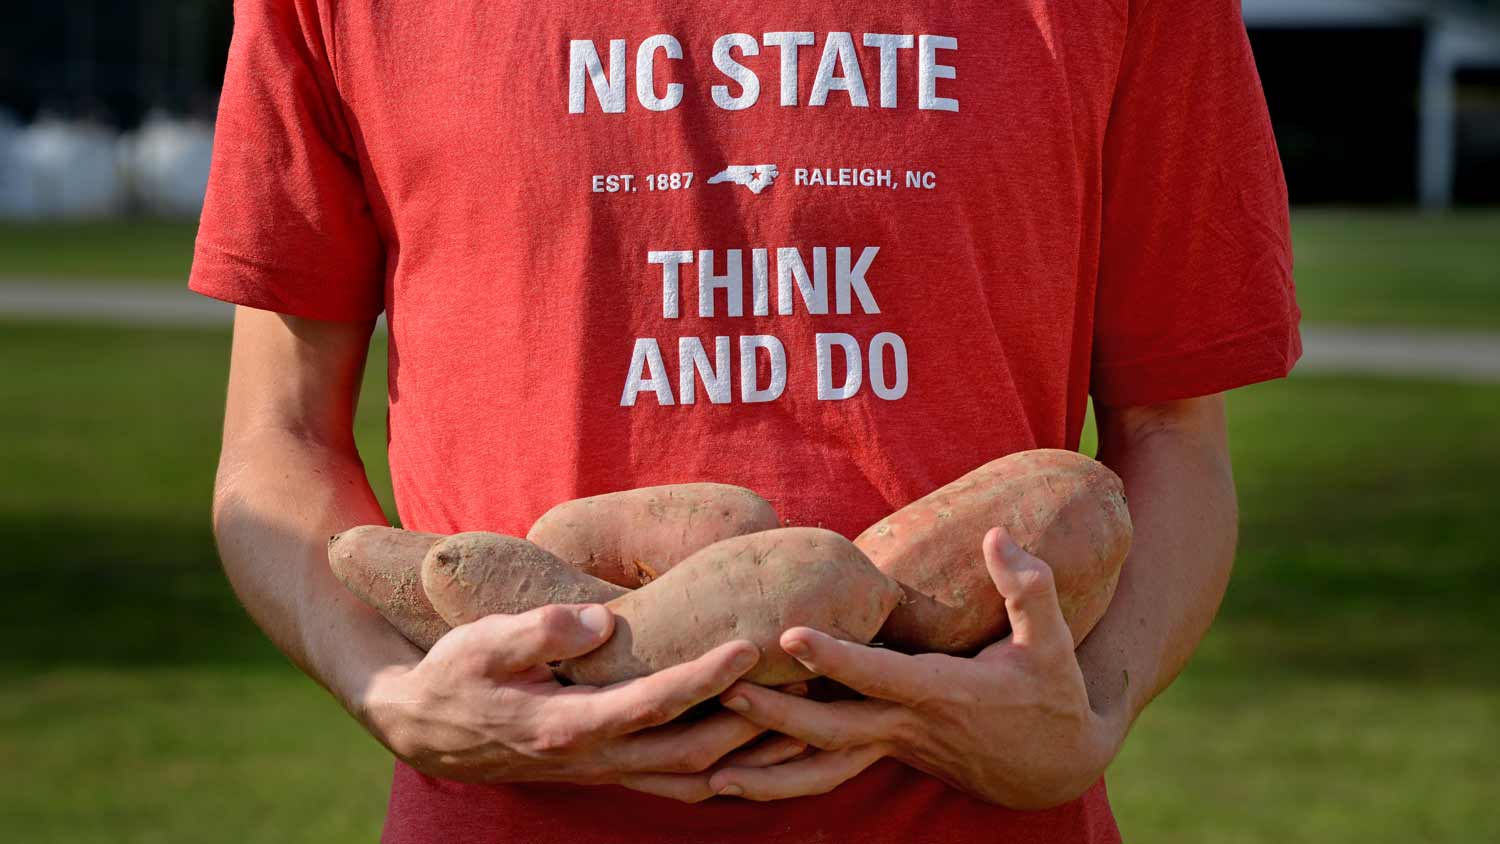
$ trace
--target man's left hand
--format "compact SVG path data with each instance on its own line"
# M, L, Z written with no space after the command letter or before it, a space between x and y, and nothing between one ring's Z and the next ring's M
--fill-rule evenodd
M1079 797L1100 778L1121 745L1127 727L1092 710L1072 638L1060 608L1050 567L1016 546L1001 528L986 535L982 550L992 580L1004 598L1012 633L969 659L936 654L914 656L838 640L806 627L784 632L779 644L811 671L839 682L864 695L864 700L817 702L740 682L720 696L726 706L768 729L808 744L808 755L768 767L723 767L710 774L711 793L760 801L826 793L885 756L894 757L980 799L1017 809L1049 808Z

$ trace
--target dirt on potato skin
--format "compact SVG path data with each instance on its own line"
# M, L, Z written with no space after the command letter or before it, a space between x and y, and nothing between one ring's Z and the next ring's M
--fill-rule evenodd
M410 642L425 651L430 649L450 628L429 601L421 582L422 561L430 547L443 537L437 534L408 531L381 525L367 525L351 528L331 537L328 543L329 566L342 584L362 601L375 609Z
M1107 610L1132 539L1132 528L1121 479L1102 464L1076 452L1044 449L1015 453L986 464L914 502L868 528L854 541L884 573L901 583L906 595L878 636L883 643L907 652L971 653L1004 636L1010 629L1003 598L992 582L982 556L981 543L990 527L1005 526L1017 544L1052 567L1060 604L1077 646Z
M525 538L591 575L631 590L651 582L694 553L724 539L777 528L780 520L771 504L751 490L736 486L714 483L692 483L648 487L588 497L558 504L538 519Z
M524 539L486 532L466 532L442 538L430 547L421 566L421 583L433 607L446 622L454 627L494 614L518 614L550 604L604 604L626 593L625 589L590 576Z
M815 528L782 528L726 539L698 551L652 583L608 603L616 617L614 634L600 649L560 664L559 673L576 683L597 686L636 678L695 659L722 643L747 638L761 650L761 659L745 678L761 685L778 686L811 678L812 674L779 647L780 634L793 627L806 626L848 641L869 642L901 598L901 587L883 575L850 541L833 532Z

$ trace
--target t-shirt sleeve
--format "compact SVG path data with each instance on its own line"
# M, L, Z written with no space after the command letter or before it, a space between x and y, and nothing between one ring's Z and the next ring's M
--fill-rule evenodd
M209 182L188 286L196 292L241 305L315 319L349 321L374 318L383 308L383 252L337 89L317 0L236 0L234 30L219 108Z
M1105 139L1103 163L1103 223L1094 328L1092 395L1101 403L1118 406L1149 404L1210 394L1287 375L1301 353L1286 188L1259 78L1237 0L1131 0L1126 44Z

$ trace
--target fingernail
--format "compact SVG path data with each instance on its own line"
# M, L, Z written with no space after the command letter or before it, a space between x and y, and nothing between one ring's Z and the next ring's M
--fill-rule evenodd
M585 608L579 612L578 616L581 624L596 636L603 635L608 628L610 623L611 614L604 606L594 605Z
M743 794L743 790L738 784L730 784L725 786L718 791L718 794L724 796L738 796Z
M807 655L809 651L806 643L801 640L792 640L783 647L789 654L799 657Z
M742 673L747 671L757 663L759 659L759 652L751 650L745 650L736 655L732 663L732 666L736 672Z
M748 700L740 696L736 696L724 703L725 707L736 712L744 713L750 710L750 704Z

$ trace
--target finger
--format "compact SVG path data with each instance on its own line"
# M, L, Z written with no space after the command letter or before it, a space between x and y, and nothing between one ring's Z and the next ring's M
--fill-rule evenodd
M695 723L675 724L645 731L608 743L606 751L613 769L627 773L666 773L685 774L706 771L730 753L752 741L765 732L763 727L732 712L721 712Z
M781 647L810 670L839 682L868 697L909 704L915 703L931 695L936 680L934 676L935 662L917 658L886 649L840 640L810 628L798 627L785 631L780 640Z
M787 735L824 750L834 750L884 741L892 735L901 706L873 700L818 702L783 694L747 683L739 683L721 697L727 708L769 730Z
M646 773L626 775L619 780L620 785L633 790L686 803L697 803L716 795L706 774L664 774Z
M793 759L807 751L808 746L804 741L785 735L768 735L760 741L728 755L716 764L723 767L766 767L779 764Z
M751 642L741 640L721 645L698 659L639 678L602 688L583 686L570 687L554 697L549 703L559 717L565 717L584 734L598 737L623 735L669 722L700 702L717 696L753 667L759 659L759 651Z
M857 775L886 754L880 746L867 745L838 751L816 753L806 758L766 768L726 768L715 772L709 780L715 794L757 801L766 801L826 793Z
M602 605L550 605L517 615L491 615L456 629L462 646L475 652L488 671L513 673L549 662L580 656L595 649L608 639L613 630L613 614Z
M809 684L804 681L776 687L776 691L786 694L801 697L807 697L810 691Z
M1059 604L1052 569L1044 562L1021 549L1003 528L993 528L985 536L982 546L987 569L996 587L1004 598L1012 630L1011 643L1024 646L1065 644L1072 651L1072 638Z

